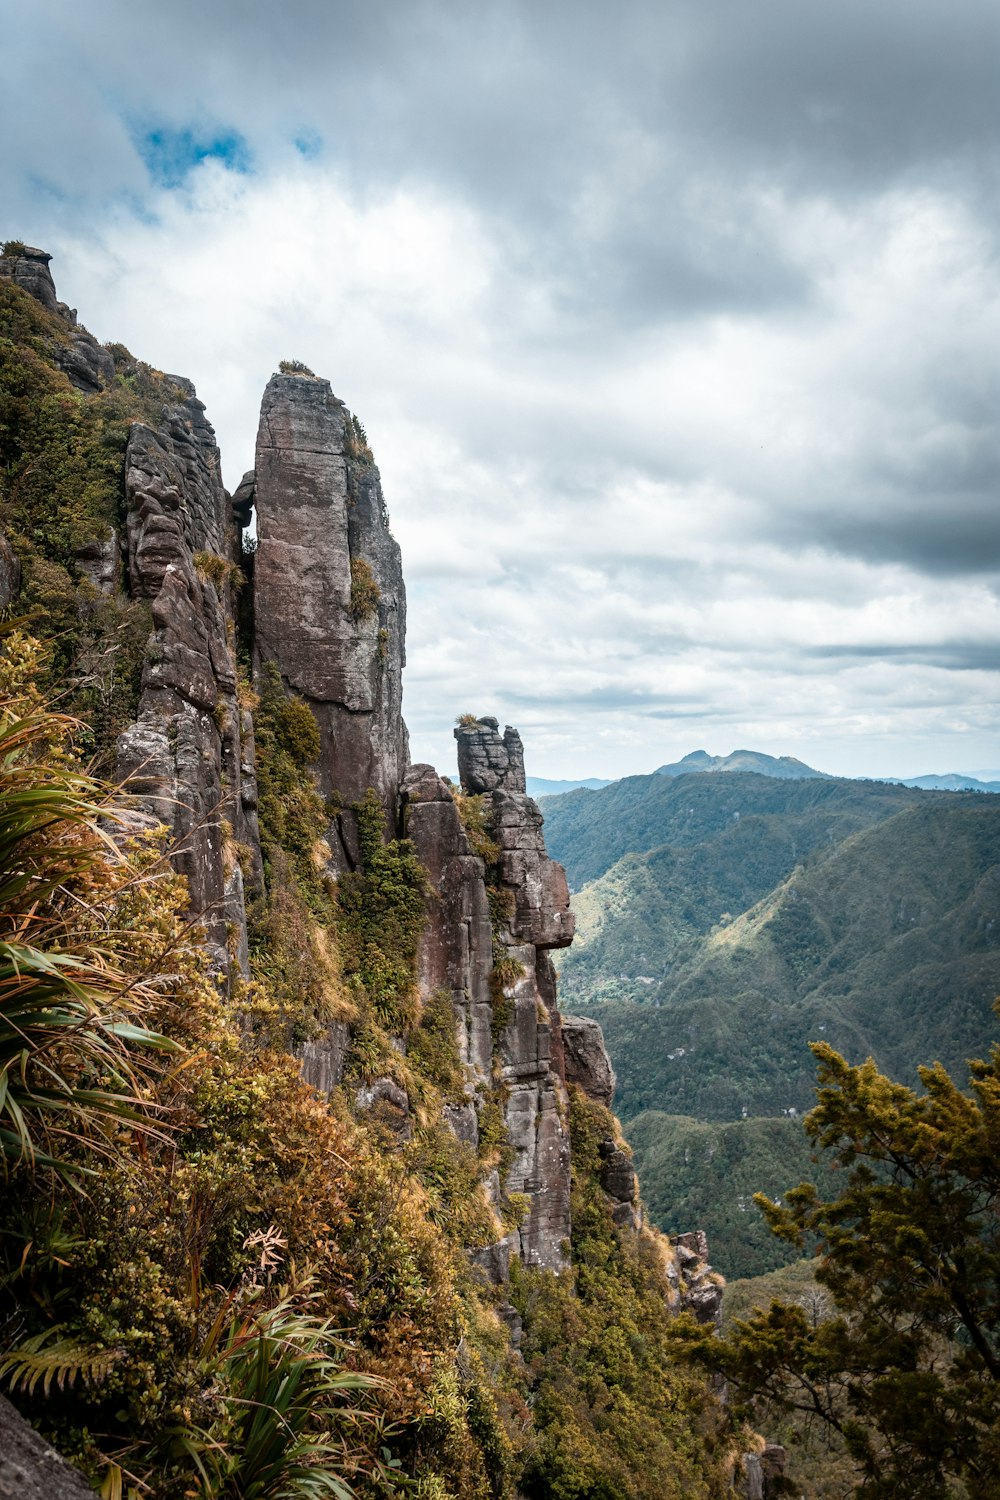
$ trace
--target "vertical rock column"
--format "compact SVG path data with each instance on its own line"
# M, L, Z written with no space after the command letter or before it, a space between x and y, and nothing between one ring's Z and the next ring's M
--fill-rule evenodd
M507 957L521 972L503 987L503 1000L510 1014L500 1042L500 1072L507 1094L505 1113L508 1136L516 1155L506 1181L507 1192L527 1194L531 1203L527 1218L512 1239L511 1250L528 1265L559 1271L567 1266L570 1229L570 1142L561 1032L554 971L548 951L572 942L574 923L564 871L545 854L541 815L534 801L526 796L522 746L518 733L508 727L501 738L496 720L485 719L456 728L460 776L464 792L487 797L493 836L500 845L499 886L507 894L508 918L500 937Z
M470 1089L490 1079L492 1058L492 1008L489 983L492 960L492 935L483 861L473 852L455 804L452 789L429 764L411 766L402 786L402 827L426 870L433 894L418 955L418 986L424 999L444 988L450 995L455 1016L460 1058L466 1070Z
M261 412L254 479L258 540L254 569L255 667L259 671L273 662L287 690L299 694L311 708L320 730L321 750L316 769L320 789L347 808L374 787L387 811L387 829L394 824L397 792L408 762L408 743L401 713L401 672L404 661L405 599L399 549L390 532L377 470L361 431L326 381L299 370L274 376L265 391ZM350 813L343 813L331 831L335 866L341 871L355 863L356 849Z
M159 428L135 423L126 449L127 581L131 596L150 601L154 629L146 650L138 720L119 736L116 772L141 806L170 827L177 847L175 863L188 880L193 911L202 917L211 949L221 970L246 969L246 926L243 874L234 854L237 844L250 851L256 880L260 867L254 795L252 726L239 708L234 653L232 576L238 561L238 540L221 474L214 433L189 381L172 376L179 404L165 407Z

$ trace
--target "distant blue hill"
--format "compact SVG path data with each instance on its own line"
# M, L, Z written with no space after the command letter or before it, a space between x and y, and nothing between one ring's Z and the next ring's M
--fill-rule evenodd
M894 778L880 778L891 783L928 790L949 791L974 791L990 793L1000 793L1000 780L982 781L970 776L954 773L939 775L926 775L910 779Z
M559 795L573 790L582 789L596 790L611 784L608 779L590 778L577 780L551 779L527 776L526 781L527 794L532 797Z
M660 766L654 774L668 776L677 776L700 773L724 773L749 772L787 780L818 778L830 779L827 774L816 770L793 757L783 756L776 758L763 753L746 750L737 750L726 756L712 756L701 749L687 755L680 761Z

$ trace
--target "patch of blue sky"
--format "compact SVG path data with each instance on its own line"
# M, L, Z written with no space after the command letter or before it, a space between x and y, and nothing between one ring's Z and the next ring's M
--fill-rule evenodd
M236 131L229 130L207 133L188 128L182 129L162 127L136 134L137 149L154 183L164 188L176 188L182 185L190 173L204 161L211 159L221 162L227 169L240 174L249 174L253 168L253 158L247 140Z
M313 160L321 153L324 144L322 136L313 129L305 128L297 133L293 139L293 145L302 157L308 160Z

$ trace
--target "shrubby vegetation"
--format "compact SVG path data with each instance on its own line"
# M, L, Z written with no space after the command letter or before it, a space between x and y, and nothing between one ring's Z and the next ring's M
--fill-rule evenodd
M50 647L41 668L49 695L59 693L62 708L81 719L80 744L100 771L110 771L116 734L136 716L144 647L151 628L149 610L144 602L104 596L89 582L81 565L81 552L116 529L123 533L123 456L133 420L158 421L164 404L178 397L167 377L134 359L122 345L109 345L116 366L115 384L96 395L83 396L54 364L53 351L70 337L66 325L8 279L0 277L0 521L23 565L21 604L26 625Z
M814 1275L827 1300L775 1301L734 1324L721 1342L690 1326L677 1332L701 1365L720 1372L759 1420L773 1406L827 1425L856 1466L856 1495L891 1500L934 1494L988 1497L1000 1494L1000 1174L996 1147L1000 1122L1000 1048L971 1065L970 1092L962 1092L939 1064L920 1069L921 1094L889 1080L870 1061L853 1068L827 1044L818 1044L819 1102L805 1123L810 1138L833 1155L843 1174L842 1190L824 1195L808 1182L786 1193L782 1204L760 1199L773 1230L800 1250L816 1244L820 1252Z
M615 1133L610 1113L571 1089L572 1187L572 1273L563 1277L514 1268L511 1291L524 1319L523 1351L532 1383L532 1399L537 1436L521 1482L528 1500L697 1500L721 1493L729 1450L717 1438L718 1409L708 1387L679 1371L664 1306L664 1275L671 1252L657 1232L622 1235L614 1227L609 1200L601 1190L598 1143Z

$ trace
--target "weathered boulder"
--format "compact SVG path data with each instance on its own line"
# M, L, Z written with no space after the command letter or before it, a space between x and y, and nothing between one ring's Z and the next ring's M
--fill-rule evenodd
M599 1023L590 1017L562 1015L562 1028L566 1082L578 1085L588 1097L610 1108L616 1085L616 1078Z
M56 362L76 388L88 394L96 392L114 383L115 369L113 356L85 329L74 327L71 337L66 344L57 348L55 352Z
M0 275L11 279L50 312L58 313L60 309L54 282L49 267L52 257L49 253L36 247L22 245L11 253L0 255Z
M95 1493L80 1473L69 1465L20 1415L12 1404L0 1395L0 1497L22 1500L94 1500Z
M502 790L525 794L526 784L522 743L517 729L506 726L502 739L498 732L498 720L488 716L471 723L460 723L453 732L458 742L458 765L462 787L474 794Z
M672 1237L678 1274L678 1286L680 1306L693 1313L698 1322L720 1327L725 1282L723 1277L712 1269L708 1259L708 1242L704 1231L697 1230Z
M231 502L234 518L240 527L245 528L250 524L256 493L256 474L254 469L245 472L236 490L233 494Z
M401 713L401 673L404 660L405 600L399 549L390 532L378 474L358 426L326 382L302 370L272 377L262 403L255 470L258 542L254 563L255 668L260 671L273 662L287 688L302 696L316 718L322 744L315 770L322 793L348 807L374 787L387 811L387 830L394 825L396 796L408 762L408 743ZM335 865L342 870L352 862L343 818L331 831Z

